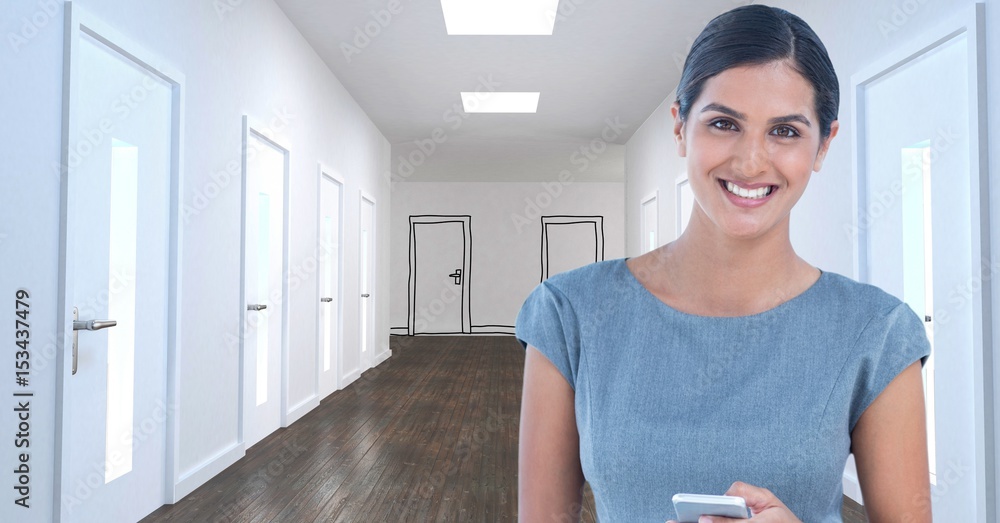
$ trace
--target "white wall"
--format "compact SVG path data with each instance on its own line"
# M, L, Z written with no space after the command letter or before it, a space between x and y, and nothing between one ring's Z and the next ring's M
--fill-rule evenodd
M670 107L675 97L674 90L634 134L626 145L626 177L627 251L631 257L641 254L641 202L646 196L658 190L657 206L658 210L657 238L660 245L675 240L676 214L676 179L686 173L686 159L677 155L673 134L673 120L670 114Z
M556 215L604 216L605 259L624 257L624 184L615 182L591 183L554 181L537 183L515 182L494 183L480 182L400 182L392 184L393 202L391 221L391 325L395 334L406 334L409 266L409 215L471 215L472 237L472 254L470 307L472 325L513 325L522 302L540 280L541 216ZM488 328L479 330L512 333L513 329Z
M974 0L878 0L853 0L837 3L815 0L775 0L762 3L786 9L802 17L817 33L827 47L840 81L841 100L839 120L842 130L833 143L822 170L812 176L809 187L792 213L791 238L796 251L807 261L824 269L849 276L853 275L853 242L844 225L855 222L852 209L852 160L851 135L854 124L850 109L851 98L850 85L852 75L879 57L973 4ZM639 199L658 187L660 191L660 241L667 244L674 236L674 206L673 189L676 176L684 172L685 160L677 156L672 136L669 106L676 94L671 91L662 105L626 144L626 173L629 253L639 253ZM987 0L987 29L991 103L990 107L991 147L991 178L1000 172L1000 109L996 99L1000 97L1000 30L1000 0ZM1000 225L994 211L993 246L1000 246ZM1000 208L1000 193L994 180L992 199L994 209ZM994 305L993 325L1000 325L1000 305ZM848 474L854 474L853 460L848 462ZM844 493L857 497L848 487Z
M174 406L179 426L177 477L182 495L208 478L204 476L238 458L239 374L238 347L231 342L240 333L240 175L219 175L241 158L241 120L243 113L273 129L277 138L291 149L290 262L293 268L314 254L317 217L317 163L322 162L345 179L344 296L358 296L358 257L359 189L376 196L379 227L389 221L389 144L279 9L270 1L199 1L123 2L119 0L79 0L75 2L187 76L182 197L189 215L182 228L180 344L178 351L179 402ZM0 219L0 295L10 297L21 287L32 294L33 363L32 460L32 509L13 508L8 492L0 506L0 521L43 522L51 519L55 408L55 347L59 229L59 177L51 165L59 165L62 98L63 16L61 2L6 2L1 21L5 38L0 47L0 93L7 124L0 127L3 161ZM318 301L314 274L302 273L300 286L290 293L289 405L295 405L315 395L316 308ZM345 299L344 347L359 345L359 313L355 300ZM376 316L376 352L385 358L388 347L388 300L380 300ZM388 257L379 255L376 288L388 289ZM8 448L0 454L2 468L13 471L15 454ZM12 323L2 322L0 338L13 340ZM0 394L10 399L13 379L1 381ZM388 234L379 234L378 253L388 253ZM1 425L10 429L11 409L4 407Z

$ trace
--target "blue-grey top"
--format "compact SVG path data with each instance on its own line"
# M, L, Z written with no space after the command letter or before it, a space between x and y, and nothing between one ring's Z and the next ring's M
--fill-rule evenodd
M675 516L671 500L674 493L722 494L737 480L769 489L804 522L840 522L842 475L849 452L851 431L864 410L901 371L919 358L923 366L931 349L921 321L905 303L876 287L825 270L809 289L769 310L749 316L715 317L693 315L671 308L641 285L621 258L599 262L553 276L539 284L527 298L516 319L516 336L523 346L533 345L558 368L574 390L582 469L594 493L599 521L662 522Z

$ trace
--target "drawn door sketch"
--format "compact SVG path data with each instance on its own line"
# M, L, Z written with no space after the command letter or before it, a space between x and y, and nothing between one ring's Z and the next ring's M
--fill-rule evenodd
M471 334L470 293L469 276L471 264L471 215L419 215L410 217L409 256L410 263L408 315L408 334Z
M541 258L541 282L555 274L583 266L587 264L604 260L604 233L602 216L575 216L559 215L541 217L542 229Z

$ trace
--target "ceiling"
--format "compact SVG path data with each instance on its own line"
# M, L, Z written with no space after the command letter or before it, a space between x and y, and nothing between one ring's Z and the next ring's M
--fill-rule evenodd
M624 177L624 149L623 145L677 85L684 56L694 38L711 18L748 0L561 0L553 36L447 36L439 0L276 0L276 2L392 145L394 179L401 181L513 181L554 180L562 169L574 171L577 181L622 181ZM540 91L537 114L466 114L462 109L460 91Z

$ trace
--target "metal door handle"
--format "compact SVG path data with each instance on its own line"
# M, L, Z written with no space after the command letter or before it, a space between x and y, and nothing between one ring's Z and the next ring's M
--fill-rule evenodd
M76 375L78 368L78 331L82 330L95 331L117 326L117 320L79 320L79 312L77 307L73 308L73 324L72 363L71 375Z
M247 306L247 310L252 311L261 311L266 309L268 305L262 304L251 304Z
M460 269L456 269L454 273L450 274L449 273L449 277L455 278L455 282L454 280L455 285L461 285L462 271L462 269L458 268Z
M73 330L75 331L82 330L95 331L116 326L118 321L112 320L90 320L84 321L74 320L73 325Z
M370 297L370 294L366 293L365 293L361 295L361 297L366 298Z
M324 303L329 303L333 301L333 298L331 297L324 297L319 300Z

